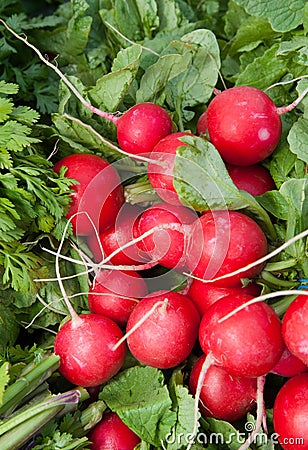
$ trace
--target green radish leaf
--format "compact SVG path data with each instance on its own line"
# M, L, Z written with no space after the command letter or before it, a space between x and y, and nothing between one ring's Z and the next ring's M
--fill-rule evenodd
M194 427L194 412L195 400L186 387L176 382L176 376L173 376L170 381L169 385L169 389L173 404L173 408L177 414L177 421L175 426L169 434L166 440L168 445L166 446L167 450L177 450L187 445L187 437L191 434ZM200 418L200 414L198 414L198 418Z
M257 197L258 202L268 211L277 218L284 220L288 219L289 210L289 206L283 195L276 190L266 192L261 196Z
M171 409L172 404L167 387L164 383L164 377L161 371L148 366L143 367L135 366L124 371L112 379L103 389L100 396L106 403L111 410L116 412L127 426L137 433L143 440L155 446L159 446L176 422L176 413Z
M275 232L269 216L256 199L245 191L240 191L234 184L230 177L223 161L218 152L212 144L205 140L199 137L186 137L179 139L189 145L178 147L175 160L174 173L174 185L177 192L183 203L198 211L203 211L211 209L222 209L227 208L233 210L244 209L255 217L263 226L270 236L275 236Z
M262 90L274 83L280 80L282 76L288 72L288 68L286 62L283 58L279 58L276 54L280 44L275 44L263 53L261 57L256 57L251 63L247 65L241 73L236 77L236 86L245 85L253 86ZM258 73L258 77L256 80L256 73Z
M308 163L308 119L304 117L300 117L293 125L290 131L288 136L288 140L290 147L291 152L295 154L298 158L307 163Z
M306 0L281 0L279 3L275 0L269 0L265 2L262 0L235 0L239 5L243 6L248 13L255 16L268 18L268 19L272 26L273 30L280 32L287 32L294 29L303 23L303 17L304 7L306 3Z
M95 87L91 88L89 91L90 98L97 104L99 108L111 111L116 111L120 104L135 78L138 71L142 49L140 45L134 45L119 52L117 56L113 62L112 71L97 80Z

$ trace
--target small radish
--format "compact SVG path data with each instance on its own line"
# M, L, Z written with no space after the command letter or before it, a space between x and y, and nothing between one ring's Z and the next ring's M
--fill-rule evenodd
M133 205L125 202L119 212L114 225L102 232L99 236L101 247L100 246L96 234L91 234L87 239L87 244L93 255L95 261L98 262L102 261L103 256L108 256L115 252L133 239L134 224L138 221L143 209L137 205ZM145 261L146 257L136 245L132 245L116 253L109 261L115 265L134 265ZM103 249L104 255L101 253Z
M298 358L289 351L287 347L286 347L280 359L271 372L277 375L285 377L292 377L308 370L308 366L305 364Z
M158 230L151 235L144 238L141 242L137 243L138 247L149 255L151 259L168 268L183 267L186 252L187 234L189 230L188 225L193 224L197 214L190 209L183 206L176 206L166 203L158 203L146 209L142 214L135 228L134 235L136 238L151 230L156 226L162 225L166 225L166 229Z
M236 211L220 210L206 212L192 224L186 259L186 264L195 276L205 279L210 279L230 273L253 262L266 255L267 251L267 242L266 237L259 225L252 219L242 213ZM262 263L237 275L219 281L218 285L227 287L238 286L241 282L241 278L251 278L257 276L263 268Z
M274 402L273 417L274 430L278 435L278 440L281 446L285 450L308 450L308 374L307 372L293 377L286 381L286 382L279 391Z
M284 350L284 343L282 337L280 320L274 311L268 304L261 302L247 306L222 322L218 321L236 308L254 298L246 294L225 296L216 302L206 310L201 321L199 331L199 339L201 347L204 353L211 353L216 365L219 365L232 375L247 377L259 377L265 375L273 369L278 362Z
M179 138L192 135L191 133L181 132L175 132L177 133L170 134L159 141L155 146L149 158L164 164L160 165L156 164L153 162L149 162L148 167L148 178L152 186L156 192L164 201L178 206L182 204L174 187L173 182L173 174L175 157L177 148L181 146L185 146L186 144L182 142Z
M226 421L233 422L243 417L256 406L257 388L257 378L252 378L235 376L231 375L221 367L212 364L207 371L203 382L200 394L200 401L199 406L200 410L205 417L212 417ZM195 396L199 377L206 355L202 355L195 363L191 372L189 380L189 385L191 393Z
M206 119L207 131L210 140L219 152L225 161L237 165L252 165L265 159L274 151L280 140L282 128L280 114L282 113L265 93L260 90L250 86L233 87L221 92L214 97L209 104L206 113Z
M117 129L117 137L120 147L128 153L133 155L146 154L152 151L155 145L163 138L171 133L173 128L172 121L168 113L160 106L156 104L147 102L136 105L132 107L121 116L117 117L113 116L112 120L115 124Z
M189 298L179 293L168 291L158 291L147 296L138 303L133 310L129 318L126 329L127 333L127 343L130 350L134 357L142 363L156 368L163 369L172 368L183 362L189 355L196 342L198 335L198 330L200 319L199 313ZM147 313L150 316L143 320Z
M197 122L196 129L196 134L201 136L208 137L207 134L208 127L207 120L207 110L205 110L200 116Z
M86 387L97 386L107 381L119 371L124 362L126 354L126 348L123 343L115 350L113 350L114 345L120 340L123 335L121 330L116 323L109 318L96 314L85 314L78 316L76 313L70 320L63 324L57 333L54 344L54 351L60 358L60 364L59 371L67 380L74 384Z
M226 164L226 167L231 178L234 183L238 189L247 191L249 193L254 196L258 196L263 194L268 191L276 189L275 183L268 170L264 167L258 164L251 165L247 166L237 166L230 164Z
M73 226L74 233L78 235L88 235L93 233L93 225L97 230L102 231L111 226L115 221L118 213L124 202L124 192L119 175L115 168L105 160L98 156L90 154L72 154L65 157L56 163L53 168L57 174L63 166L68 168L65 174L66 177L75 179L78 183L72 187L74 191L71 195L71 201L66 218L73 217L71 221ZM75 213L86 213L74 216Z
M89 308L92 313L101 314L112 319L120 326L125 326L132 311L140 299L144 297L148 294L147 286L143 278L137 273L133 271L126 272L110 269L112 270L101 270L96 276L89 290L88 299L88 304Z
M301 360L304 364L308 365L308 297L304 295L299 295L289 306L284 316L283 320L282 331L285 343L291 353Z
M210 283L208 284L194 278L191 284L187 293L187 294L192 300L202 316L207 309L214 303L221 298L233 294L248 294L254 296L259 295L261 291L261 287L255 283L251 283L246 286L239 285L235 287L225 287L219 286L215 284Z
M88 435L88 439L93 443L88 447L92 450L134 450L141 440L130 428L126 426L116 413L112 412L106 412L100 422L94 427Z

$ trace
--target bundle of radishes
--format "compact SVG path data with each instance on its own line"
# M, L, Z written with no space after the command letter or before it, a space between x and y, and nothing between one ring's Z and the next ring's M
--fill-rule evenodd
M257 221L241 212L232 211L227 208L197 212L180 198L174 186L173 173L177 148L186 145L181 139L193 134L172 130L172 120L164 109L152 103L143 103L135 106L115 120L120 148L131 155L145 157L148 162L148 178L162 201L141 207L126 203L120 175L114 167L102 158L91 154L72 154L57 162L53 168L59 173L66 168L65 176L77 180L67 217L72 222L74 233L90 247L90 257L86 257L90 283L88 302L89 313L78 316L69 305L71 317L59 330L54 343L55 353L60 356L60 371L71 383L88 387L100 386L120 371L128 349L138 363L161 369L174 368L182 364L193 354L198 356L189 375L189 388L196 400L196 421L199 408L204 416L232 422L242 418L257 406L256 428L241 448L248 448L261 429L266 427L263 393L266 374L273 373L290 378L279 391L274 406L274 429L283 448L296 450L308 448L308 333L308 300L305 293L297 296L287 309L282 322L272 307L260 295L261 287L256 282L268 256L267 238ZM279 141L281 133L280 115L291 108L277 108L266 94L254 88L242 86L217 93L198 122L197 133L212 142L225 162L234 183L252 195L259 195L273 188L274 183L266 169L258 164L272 153ZM187 284L180 289L168 290L161 288L162 277L158 274L149 293L148 272L157 266L187 274ZM104 429L119 419L107 414L91 435L94 448L105 448ZM132 449L138 442L138 436L126 437L126 428L122 442L111 448ZM196 437L196 425L191 434Z

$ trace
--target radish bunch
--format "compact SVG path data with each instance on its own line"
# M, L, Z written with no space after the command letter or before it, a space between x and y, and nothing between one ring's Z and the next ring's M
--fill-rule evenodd
M83 238L91 251L93 270L89 277L88 314L74 315L59 330L55 340L55 351L60 357L60 372L72 383L88 387L101 385L118 373L123 366L127 349L138 362L159 369L171 369L185 363L195 351L198 357L191 370L187 384L196 401L195 417L199 408L204 416L235 422L257 407L256 430L242 447L247 448L260 428L264 416L263 393L265 378L269 373L300 381L287 382L279 394L274 409L274 426L283 437L280 424L287 405L288 388L308 394L304 374L307 370L307 297L299 296L288 309L282 323L272 307L264 301L253 304L252 300L260 294L261 286L256 283L263 268L268 250L267 238L259 223L242 212L220 209L198 213L182 203L174 186L173 172L177 148L184 145L180 138L194 135L189 132L173 132L171 118L161 107L147 103L134 106L120 117L104 117L116 123L119 146L134 157L138 155L149 156L147 171L148 179L162 201L142 207L125 202L124 190L119 173L103 158L91 155L70 155L57 162L53 170L76 180L67 217L72 222L74 234ZM286 110L276 108L267 95L255 88L240 87L229 89L216 95L198 121L197 133L212 142L223 158L230 176L237 187L257 196L276 187L267 170L259 164L273 152L279 141L281 133L280 115ZM181 292L159 288L149 290L147 275L155 267L189 274L187 285ZM109 430L118 419L108 414L105 419L91 434L94 445L101 445L100 429ZM299 427L289 420L286 437L294 430L307 433L306 425ZM132 436L132 442L137 443L139 438ZM243 287L243 279L250 281Z

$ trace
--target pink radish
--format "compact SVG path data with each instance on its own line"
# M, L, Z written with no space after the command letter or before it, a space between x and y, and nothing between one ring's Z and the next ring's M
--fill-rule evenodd
M245 166L226 164L227 169L230 176L232 180L238 189L247 191L254 196L258 196L263 194L268 191L276 189L275 183L268 170L264 167L258 164L251 165Z
M252 219L242 213L236 211L220 210L208 211L193 223L191 229L190 238L187 250L186 263L189 268L195 276L205 279L210 279L230 273L253 262L266 255L267 251L267 241L264 233L257 223ZM263 267L263 263L239 274L224 279L219 281L218 286L238 286L241 282L241 278L252 278L259 274Z
M189 298L179 293L168 291L158 291L147 296L138 303L130 315L127 325L127 342L130 350L134 357L142 363L156 368L165 369L175 367L186 359L189 355L197 339L200 319L199 313ZM141 324L140 321L149 313L151 314Z
M247 377L258 377L265 375L273 369L278 362L284 349L284 343L282 337L280 320L271 307L263 302L256 303L246 307L223 322L219 323L220 319L239 306L252 299L252 296L242 294L223 297L206 310L202 318L199 330L199 340L202 349L206 354L210 353L214 359L215 364L219 365L232 375Z
M126 426L116 413L112 412L106 412L102 419L91 431L88 435L88 439L93 443L88 447L92 450L134 450L141 440L130 428Z
M112 270L101 270L96 276L90 288L88 296L88 302L89 308L92 313L101 314L112 319L120 326L125 326L132 311L140 299L146 296L148 292L147 286L143 278L137 273L133 271L125 272L110 269Z
M277 433L279 442L281 446L284 450L308 450L308 374L307 372L293 377L286 381L278 393L275 400L273 411L273 421L275 433Z
M172 120L166 111L160 106L156 104L147 102L136 105L132 107L121 116L117 117L108 115L107 120L111 119L117 128L117 137L120 147L128 153L133 155L146 154L152 151L155 145L163 138L172 132Z
M274 150L278 144L281 136L281 123L280 114L283 112L277 108L270 98L263 92L253 87L247 86L238 86L226 90L215 96L208 106L206 114L206 122L209 138L221 155L224 160L232 164L239 165L250 165L261 161L268 157Z
M102 231L111 226L115 221L118 213L124 202L124 193L120 178L118 173L114 167L101 157L90 154L71 154L58 161L54 166L54 171L59 174L61 167L66 167L65 177L75 179L78 183L73 186L74 191L71 195L71 202L68 212L66 216L68 219L74 216L71 220L73 227L74 233L78 235L88 235L93 233L93 225L97 230ZM77 213L81 214L73 216Z
M248 294L254 296L259 295L261 291L261 287L255 283L251 283L246 286L239 285L235 287L225 287L219 286L215 284L208 284L196 279L193 279L188 290L187 295L191 298L195 305L198 309L201 315L214 303L221 298L233 294Z
M86 314L78 316L75 314L70 320L63 324L57 333L54 344L54 351L60 358L60 365L59 370L64 377L73 384L80 385L85 387L96 386L101 384L107 381L118 372L123 365L126 353L126 348L123 343L115 350L113 350L114 345L120 340L123 335L121 330L116 323L109 318L96 314Z
M308 297L300 294L289 306L284 316L282 330L283 336L286 344L291 353L301 360L304 364L308 365Z
M98 262L102 261L103 256L108 256L122 247L133 239L134 224L138 222L141 213L144 210L137 205L133 205L125 202L119 212L115 222L111 227L99 234L100 244L98 241L97 237L94 233L87 237L87 243L93 255L95 261ZM109 261L115 265L135 265L146 260L146 255L143 255L142 251L135 245L128 246L129 247L117 252ZM104 255L101 253L103 249Z
M273 373L285 377L292 377L308 370L308 366L305 364L298 358L289 351L287 347L286 347L279 361L271 371Z
M252 378L235 376L231 375L224 369L215 365L211 365L207 371L201 387L199 408L205 417L213 417L230 422L233 422L245 416L247 412L252 410L256 406L257 388L257 378ZM194 395L196 392L198 381L202 366L207 355L202 355L195 363L191 372L189 382L190 391Z
M148 167L148 178L152 186L160 197L166 202L175 205L182 205L182 204L174 187L173 182L173 178L174 162L177 148L186 145L179 138L192 135L191 133L181 132L175 132L177 133L170 134L159 141L155 146L150 156L151 160L157 161L164 164L159 165L154 162L149 162Z
M176 206L166 203L158 203L150 207L143 212L135 228L134 235L136 238L151 230L156 226L162 225L166 225L166 229L156 231L151 235L143 239L136 245L149 255L151 259L168 268L183 267L185 258L187 238L187 234L189 230L188 226L195 220L196 214L191 210L183 206Z

